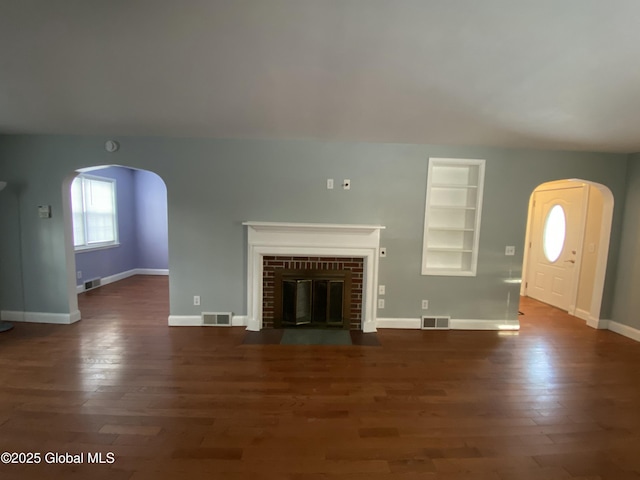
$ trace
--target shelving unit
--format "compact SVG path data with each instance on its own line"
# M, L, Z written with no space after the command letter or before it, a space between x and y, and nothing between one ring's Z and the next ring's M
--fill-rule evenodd
M484 178L485 160L466 159L430 158L428 172L424 230L422 275L465 276L475 276L476 272Z

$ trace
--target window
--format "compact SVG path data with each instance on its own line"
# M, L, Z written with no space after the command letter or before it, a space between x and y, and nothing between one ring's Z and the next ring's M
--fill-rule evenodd
M559 258L563 250L566 236L566 218L564 210L560 205L556 204L550 210L545 221L543 237L543 248L545 256L550 263L556 262Z
M73 180L71 187L71 198L73 222L74 247L78 250L103 247L104 246L117 245L118 239L117 230L116 199L115 180L84 175L80 175Z

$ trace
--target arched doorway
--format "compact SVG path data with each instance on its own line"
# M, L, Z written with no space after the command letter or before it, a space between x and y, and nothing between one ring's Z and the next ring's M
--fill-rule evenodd
M136 275L168 275L168 239L167 190L165 182L154 172L116 165L105 165L80 169L69 174L63 182L63 200L68 299L72 321L80 320L77 294L98 285L103 285ZM78 204L88 200L85 196L88 189L94 188L98 191L101 185L112 184L114 207L115 235L106 242L92 241L88 236L84 244L78 238ZM78 193L81 184L83 193ZM87 224L91 221L87 216Z
M611 191L604 185L579 179L567 179L540 184L532 193L530 198L524 258L521 295L532 297L560 308L584 320L594 328L600 328L600 314L608 256L614 201Z

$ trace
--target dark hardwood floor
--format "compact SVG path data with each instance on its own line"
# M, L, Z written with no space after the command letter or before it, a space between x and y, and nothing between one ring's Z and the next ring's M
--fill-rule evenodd
M583 321L529 299L523 299L520 332L380 330L378 336L382 347L243 345L244 328L196 327L168 328L168 279L161 277L134 277L79 296L83 320L71 326L16 324L14 330L0 335L0 452L35 452L43 456L40 465L0 464L0 479L158 479L283 480L480 479L485 480L640 479L640 344L612 332L591 330ZM44 459L47 452L85 454L81 464L48 464ZM100 452L107 463L114 454L113 463L89 464L87 455Z

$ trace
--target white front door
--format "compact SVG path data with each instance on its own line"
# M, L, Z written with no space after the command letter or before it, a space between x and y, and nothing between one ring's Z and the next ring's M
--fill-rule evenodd
M577 186L572 188L564 188L552 190L543 190L534 192L534 204L532 213L531 238L528 261L526 290L528 296L557 307L573 314L575 310L575 299L582 245L584 236L586 200L585 196L588 191L586 186Z

